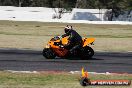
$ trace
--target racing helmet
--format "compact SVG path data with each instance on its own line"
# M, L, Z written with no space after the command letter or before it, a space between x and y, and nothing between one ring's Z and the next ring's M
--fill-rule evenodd
M65 33L69 33L72 29L72 26L67 25L64 29Z

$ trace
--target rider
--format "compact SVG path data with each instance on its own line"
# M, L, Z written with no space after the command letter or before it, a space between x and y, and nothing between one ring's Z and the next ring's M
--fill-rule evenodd
M67 25L64 30L65 32L66 33L62 36L69 36L68 40L69 40L68 44L63 47L71 50L70 51L72 54L74 50L82 46L82 37L74 30L73 30L72 26Z

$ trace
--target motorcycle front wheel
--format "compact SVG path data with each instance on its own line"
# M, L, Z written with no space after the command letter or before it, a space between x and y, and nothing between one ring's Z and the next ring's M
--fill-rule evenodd
M54 59L56 56L53 51L49 48L44 48L42 53L45 58L48 59Z

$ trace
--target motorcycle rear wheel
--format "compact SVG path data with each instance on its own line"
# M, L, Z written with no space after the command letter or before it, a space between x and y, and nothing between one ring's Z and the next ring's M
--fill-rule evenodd
M82 57L84 59L88 59L86 58L91 59L93 57L94 53L94 51L91 47L87 46L83 48Z
M45 58L48 59L54 59L56 56L53 51L49 48L44 48L42 53Z

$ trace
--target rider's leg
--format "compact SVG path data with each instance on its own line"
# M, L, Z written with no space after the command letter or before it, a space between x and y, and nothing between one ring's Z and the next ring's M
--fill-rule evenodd
M75 45L71 50L70 48L70 53L72 53L76 50L80 48L80 45Z

